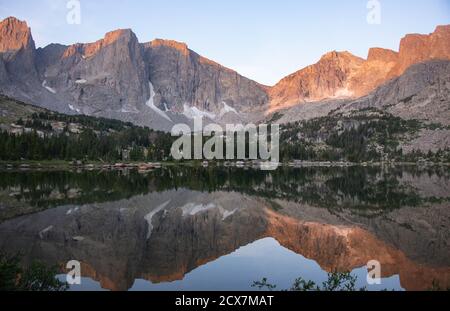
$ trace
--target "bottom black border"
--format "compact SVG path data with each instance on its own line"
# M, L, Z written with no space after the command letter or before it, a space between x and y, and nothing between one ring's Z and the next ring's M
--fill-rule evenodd
M120 308L143 307L149 310L160 308L164 310L224 310L228 309L259 310L267 310L293 307L299 310L314 307L355 309L360 310L386 308L409 308L448 307L449 297L448 292L322 292L213 292L121 292L112 293L76 292L52 293L48 292L42 293L32 292L15 292L7 293L0 293L0 299L2 307L40 308L64 310L89 310L93 308ZM208 307L187 305L181 306L176 305L177 299L183 298L198 298L209 299ZM246 305L234 305L237 297L265 297L266 304L257 305L248 305L248 298ZM232 297L227 301L231 304L221 305L222 297ZM241 298L239 302L243 303L245 299ZM272 304L269 305L269 296Z

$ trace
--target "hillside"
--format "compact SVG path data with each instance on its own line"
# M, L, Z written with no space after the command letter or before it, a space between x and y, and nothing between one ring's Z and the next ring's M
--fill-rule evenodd
M170 134L155 131L148 128L135 126L131 123L126 123L121 121L80 115L67 115L32 106L6 97L0 96L0 160L10 161L27 160L80 160L110 162L126 160L131 161L164 160L170 156L170 148L173 140Z

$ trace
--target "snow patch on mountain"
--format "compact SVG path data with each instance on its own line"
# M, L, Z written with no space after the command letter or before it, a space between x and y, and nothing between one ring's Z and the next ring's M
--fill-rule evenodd
M43 87L49 91L50 92L54 94L56 94L57 93L55 89L52 88L47 85L47 80L44 80L42 84L42 88Z
M226 102L222 102L224 106L223 107L220 112L220 117L221 117L228 113L233 113L238 114L238 113L233 107L229 106Z
M136 114L140 112L136 109L127 109L126 107L122 107L120 112L125 113L132 113Z
M215 205L217 204L212 203L208 204L203 204L189 203L179 209L181 209L184 217L188 216L192 216L211 210L216 209L220 210L219 211L222 215L222 220L226 219L235 213L237 209L233 210L234 211L229 211L220 206Z
M75 111L78 113L82 112L80 110L80 109L74 107L73 105L69 104L68 106L70 110Z
M216 118L216 115L212 113L204 111L201 110L196 107L191 107L187 104L184 104L184 110L183 114L189 119L202 118L206 117L213 120L214 119Z
M155 95L153 84L149 81L150 94L150 98L149 99L146 103L146 105L159 115L170 122L173 122L167 114L156 106L154 103L154 97L156 94ZM166 110L167 112L167 106L165 106Z
M146 215L145 214L144 218L147 222L148 226L147 237L148 240L151 236L153 228L152 221L153 216L160 212L160 211L164 210L171 201L171 200L168 201L162 204L152 211Z

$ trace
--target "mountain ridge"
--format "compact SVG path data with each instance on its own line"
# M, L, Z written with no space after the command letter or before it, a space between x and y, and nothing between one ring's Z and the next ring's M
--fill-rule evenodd
M366 59L354 55L347 51L332 51L323 55L317 63L303 68L284 78L274 86L266 86L247 78L232 70L189 49L188 44L171 40L157 39L141 44L131 29L119 29L106 33L102 39L89 43L78 43L70 45L51 44L45 47L36 49L31 31L26 22L10 17L0 23L0 92L11 97L63 113L82 114L112 118L167 131L176 123L191 123L194 116L203 116L218 123L232 120L236 122L257 122L263 120L267 114L302 104L333 100L362 98L390 80L402 75L412 65L434 59L450 59L450 25L439 26L429 35L411 34L401 38L399 52L382 48L371 48Z
M368 94L386 82L401 75L410 67L415 64L430 60L450 60L450 25L437 26L433 33L427 35L419 34L409 34L400 40L399 52L378 47L369 49L367 60L363 59L346 52L339 53L355 60L362 60L359 64L349 63L343 67L337 63L330 67L328 53L323 56L317 63L299 70L281 80L269 91L271 99L270 106L270 111L288 108L300 103L309 102L314 102L337 97L352 98L358 98ZM317 86L321 84L328 86L321 92L316 92ZM331 72L328 76L323 77L324 67ZM321 81L315 84L310 81Z

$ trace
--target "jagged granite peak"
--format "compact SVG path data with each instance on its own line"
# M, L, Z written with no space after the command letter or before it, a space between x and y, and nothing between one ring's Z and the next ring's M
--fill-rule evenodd
M414 64L428 60L435 59L450 59L450 25L443 26L438 26L434 32L428 35L416 34L411 34L407 35L401 40L399 52L399 63L396 69L396 74L398 75L404 72L409 67Z
M67 48L62 57L70 57L77 54L81 56L86 58L94 56L97 53L108 46L114 44L124 43L125 44L132 42L134 43L138 41L136 35L129 29L117 29L119 30L112 31L105 34L104 38L97 41L93 43L81 44L83 43L74 44Z
M401 40L399 52L380 48L373 48L369 50L367 61L363 60L356 65L347 67L346 75L338 66L328 72L320 71L324 61L338 58L336 52L327 53L317 64L310 66L295 73L282 80L270 90L271 112L305 102L311 102L338 97L358 98L368 94L388 81L401 75L410 67L415 64L430 60L450 60L450 25L445 26L438 26L434 32L428 35L415 34L407 35Z
M269 91L271 99L271 107L276 108L281 106L285 108L297 104L302 101L317 101L332 97L332 98L344 96L348 96L349 91L346 84L352 74L364 63L363 59L353 55L346 51L342 52L332 51L322 56L319 62L296 72L283 79Z
M1 88L5 93L7 89L11 94L19 93L18 89L24 90L24 92L28 92L34 88L39 84L35 64L35 44L32 36L31 31L26 22L17 19L13 17L8 17L0 23L0 80L2 83Z
M444 150L450 146L450 132L447 128L450 124L450 60L428 60L411 66L401 75L386 82L367 95L356 99L349 99L331 100L295 106L279 112L282 116L277 122L283 124L329 116L351 115L352 112L361 111L370 111L375 108L406 120L417 120L424 124L433 125L434 129L425 128L411 136L405 136L405 143L402 148L405 154L416 150L436 152L440 149Z
M93 43L82 44L78 43L67 47L59 45L52 45L38 51L39 58L43 62L39 66L39 71L47 85L59 92L71 101L71 107L79 112L87 114L94 114L99 111L107 113L107 111L118 112L124 111L138 113L149 96L148 79L142 55L142 51L136 36L130 29L108 32L104 38Z
M0 53L7 53L16 52L22 49L34 49L35 45L31 34L31 30L28 26L26 22L21 21L14 17L9 17L4 20L0 22Z

